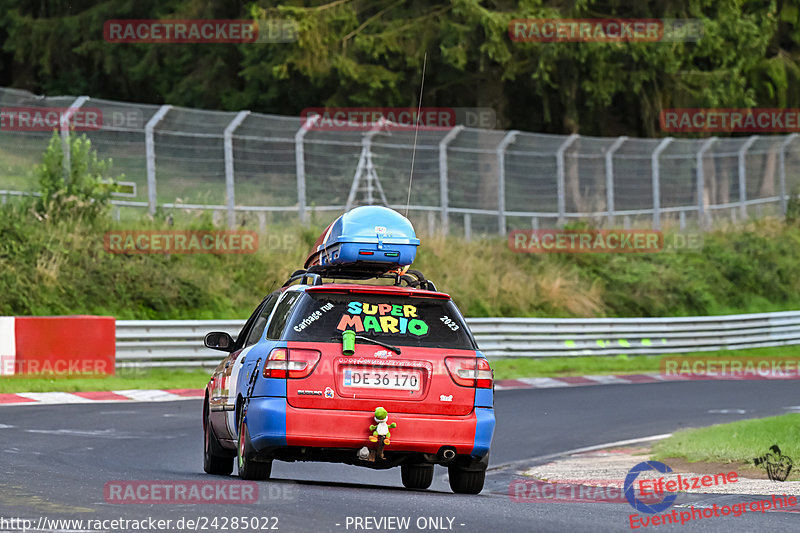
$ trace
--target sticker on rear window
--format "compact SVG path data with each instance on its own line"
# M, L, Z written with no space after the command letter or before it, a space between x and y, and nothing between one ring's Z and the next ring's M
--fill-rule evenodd
M454 320L450 318L446 315L440 318L441 323L442 322L453 331L458 331L459 327L455 320Z
M371 304L366 302L352 301L348 303L347 312L342 315L336 328L339 332L351 329L358 333L363 332L404 335L410 334L420 337L427 335L429 331L429 325L420 319L415 305L404 305L383 303Z
M332 309L335 306L331 303L326 303L320 307L320 309L313 312L308 316L301 321L296 324L293 328L295 332L301 332L307 327L320 318L322 314Z

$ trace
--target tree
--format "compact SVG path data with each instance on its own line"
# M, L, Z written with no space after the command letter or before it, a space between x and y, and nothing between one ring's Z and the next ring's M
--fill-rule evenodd
M327 106L416 106L424 56L428 62L422 105L434 107L493 107L502 127L542 132L605 135L659 136L658 115L663 108L680 107L800 107L800 9L791 1L697 0L622 2L615 0L578 0L568 3L551 0L357 0L228 2L214 5L199 0L81 1L46 0L31 5L21 0L0 0L0 36L7 35L0 60L0 80L37 92L77 94L148 103L297 115L305 108ZM299 31L297 42L253 44L111 44L102 40L103 23L110 19L261 19L275 17L295 20ZM702 21L705 35L697 42L515 42L508 37L509 22L526 18L686 18Z

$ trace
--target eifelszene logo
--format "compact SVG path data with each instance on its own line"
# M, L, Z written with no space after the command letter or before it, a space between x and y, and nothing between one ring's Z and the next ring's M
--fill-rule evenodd
M678 494L666 494L664 498L659 502L655 503L648 503L636 497L634 488L636 480L641 472L654 470L661 473L668 473L673 472L671 468L665 464L657 461L646 461L638 464L631 469L625 479L623 487L624 495L631 506L638 511L643 513L654 514L660 513L670 507L676 500Z

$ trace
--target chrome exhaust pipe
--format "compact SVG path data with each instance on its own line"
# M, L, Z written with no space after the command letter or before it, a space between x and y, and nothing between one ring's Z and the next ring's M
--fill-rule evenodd
M443 449L442 455L443 459L449 462L456 458L456 452L452 448L448 448L444 450Z

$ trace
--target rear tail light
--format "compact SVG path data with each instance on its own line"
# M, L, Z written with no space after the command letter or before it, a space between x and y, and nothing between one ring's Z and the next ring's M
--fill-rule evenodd
M444 360L451 377L456 384L466 387L487 388L492 388L493 384L493 373L487 360L482 358L449 357Z
M274 348L270 353L264 365L263 376L266 378L289 378L293 379L304 378L310 375L316 367L321 357L321 352L316 350L298 349Z

